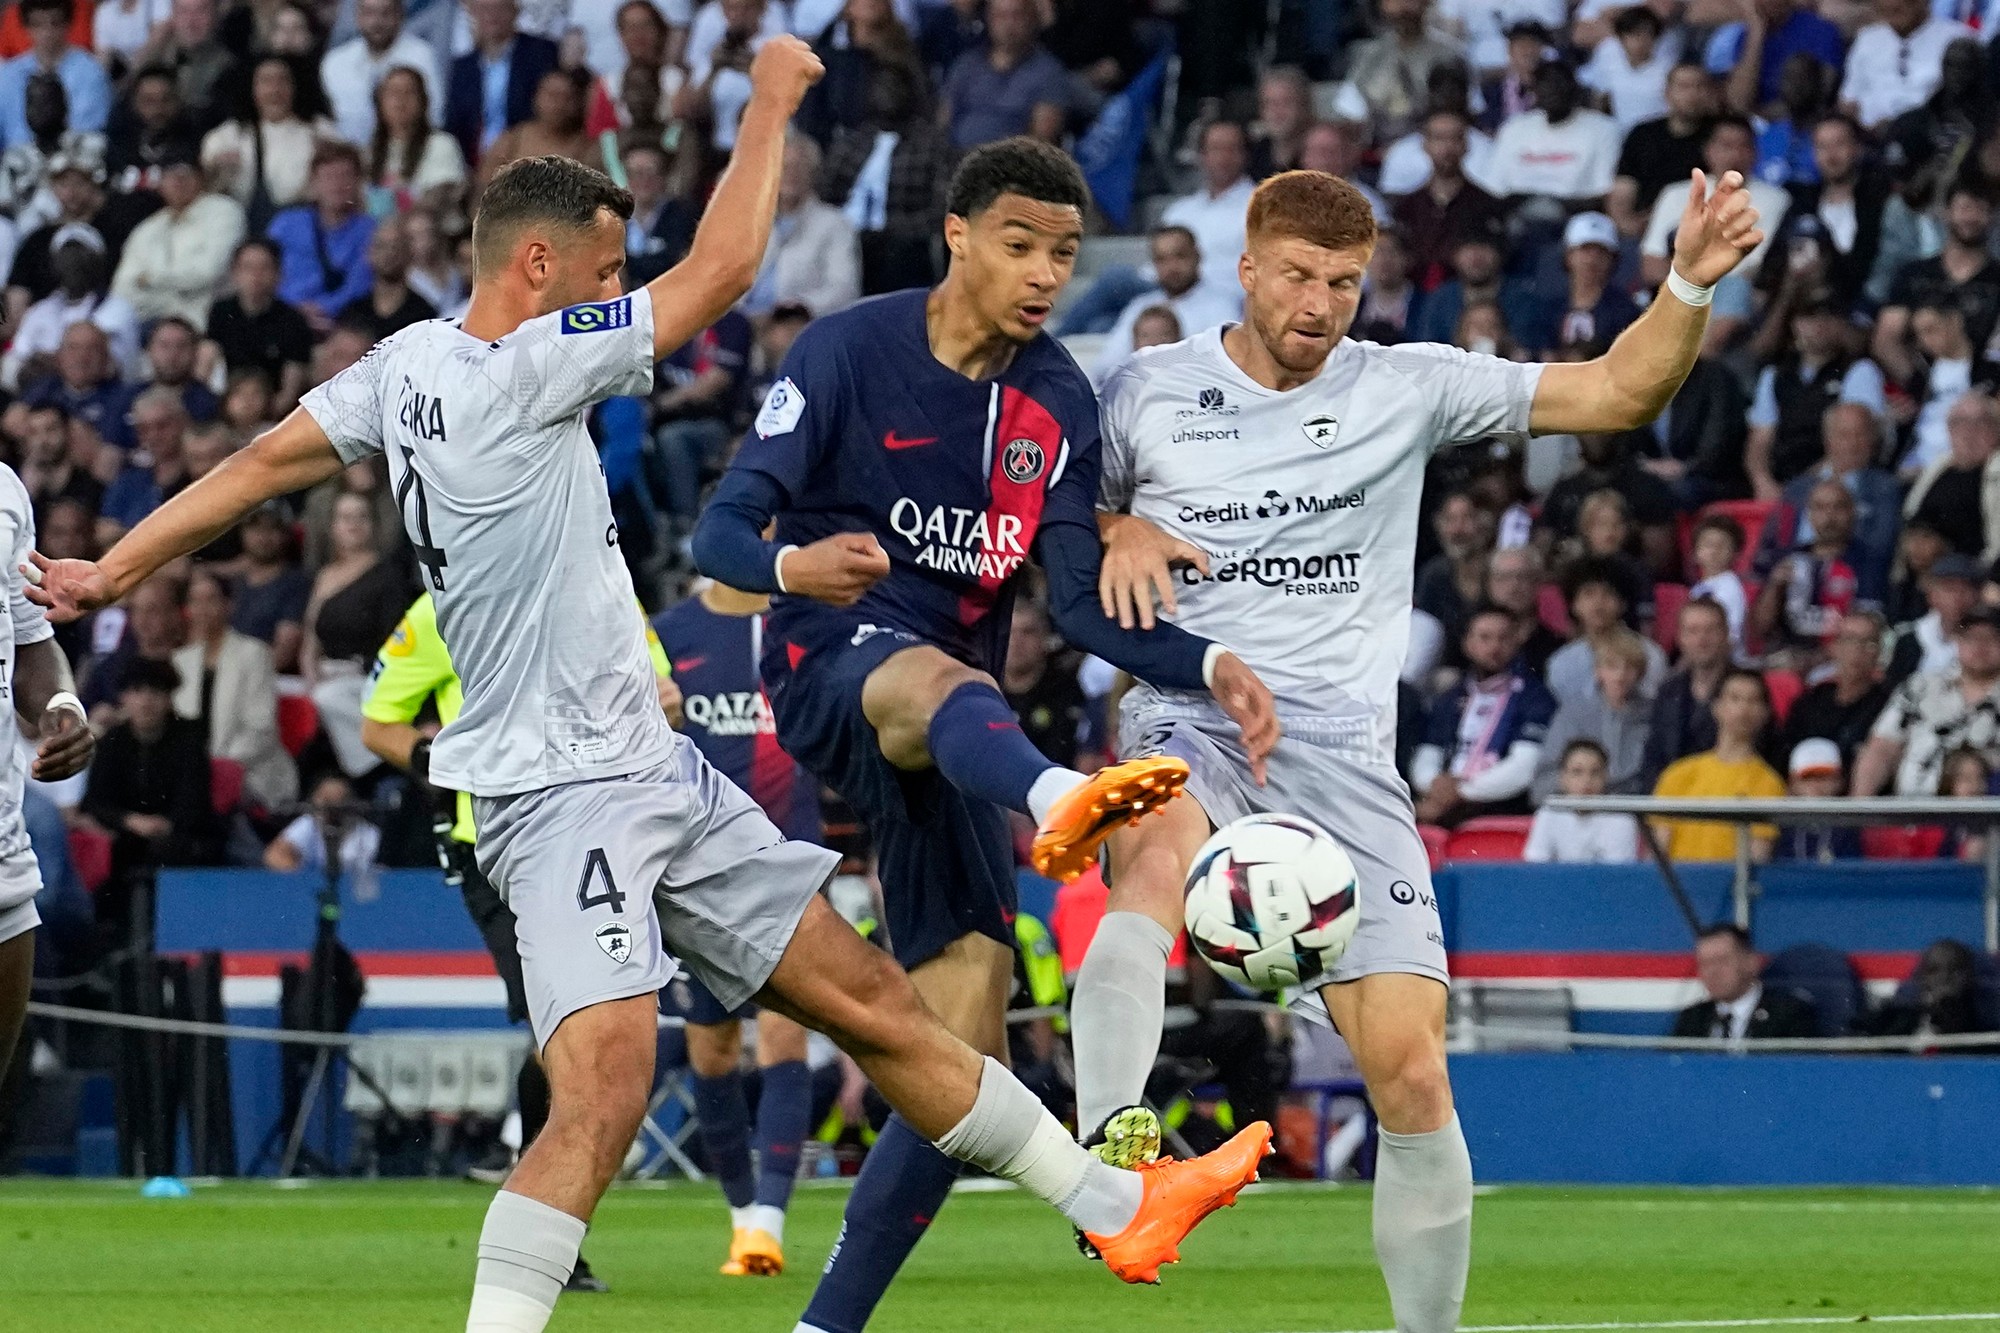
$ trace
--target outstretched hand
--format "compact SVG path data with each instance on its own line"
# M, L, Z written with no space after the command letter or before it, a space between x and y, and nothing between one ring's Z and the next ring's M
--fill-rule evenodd
M75 559L49 560L38 552L30 551L27 563L19 567L26 580L24 593L31 602L45 608L47 620L58 624L71 622L116 600L116 589L95 561Z
M1675 235L1673 265L1683 279L1698 286L1712 286L1733 271L1765 238L1741 172L1727 171L1711 192L1705 172L1697 168L1692 174L1688 200Z
M1105 549L1099 576L1099 590L1103 612L1126 629L1154 629L1156 595L1159 609L1172 616L1177 610L1172 569L1178 565L1190 566L1206 577L1210 572L1207 553L1161 529L1150 521L1131 515L1099 516Z

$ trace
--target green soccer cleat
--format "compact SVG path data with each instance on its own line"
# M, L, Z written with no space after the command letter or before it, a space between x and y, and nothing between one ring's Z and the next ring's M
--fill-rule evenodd
M1161 1125L1157 1113L1143 1105L1131 1105L1114 1111L1083 1141L1086 1150L1109 1166L1125 1170L1134 1170L1159 1158L1162 1141ZM1075 1231L1076 1246L1085 1258L1094 1261L1101 1257L1080 1229Z

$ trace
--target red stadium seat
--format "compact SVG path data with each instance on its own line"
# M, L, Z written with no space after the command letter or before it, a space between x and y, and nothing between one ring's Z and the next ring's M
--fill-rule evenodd
M1786 670L1767 670L1764 674L1776 721L1782 723L1787 720L1790 709L1805 689L1805 682L1798 673Z
M1689 588L1682 584L1661 582L1654 586L1655 618L1653 624L1653 638L1659 646L1670 654L1676 650L1678 620L1681 609L1689 599Z
M1429 824L1418 824L1418 831L1425 845L1429 859L1430 868L1434 871L1441 869L1446 862L1446 850L1451 837L1450 832L1438 826Z
M214 756L210 761L212 806L216 814L226 816L234 813L241 802L244 790L245 768L239 761Z
M69 852L75 871L86 890L93 892L108 879L111 871L113 842L109 835L94 828L72 827L68 833Z
M1781 507L1782 501L1734 500L1715 501L1704 507L1700 516L1725 515L1736 520L1744 532L1745 540L1735 565L1736 572L1745 578L1749 575L1760 537L1770 516Z
M281 743L290 755L296 758L319 731L319 720L316 708L310 697L303 695L279 695L277 702L277 721Z
M1531 816L1488 816L1471 819L1452 832L1445 849L1447 861L1474 860L1503 861L1517 861L1521 859L1532 823Z
M1553 633L1567 637L1572 633L1571 623L1561 584L1551 582L1543 585L1538 592L1538 616L1542 624Z
M1901 826L1866 826L1860 831L1864 857L1873 860L1927 860L1936 858L1945 840L1946 830L1941 826L1905 825Z

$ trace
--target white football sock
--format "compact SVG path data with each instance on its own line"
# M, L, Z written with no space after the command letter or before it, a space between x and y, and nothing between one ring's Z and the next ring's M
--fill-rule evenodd
M1456 1114L1446 1125L1430 1133L1406 1135L1382 1131L1374 1186L1373 1227L1375 1248L1390 1294L1398 1333L1451 1333L1456 1328L1465 1292L1469 1265L1473 1181L1468 1149Z
M1016 1077L991 1057L986 1057L975 1103L963 1120L936 1143L941 1152L1018 1183L1062 1212L1075 1226L1088 1233L1110 1236L1123 1230L1137 1214L1144 1192L1139 1174L1110 1167L1083 1150Z
M1088 776L1074 770L1053 765L1036 779L1028 794L1029 811L1038 825L1045 823L1051 808L1063 796L1089 780Z
M1088 1136L1113 1110L1141 1103L1159 1049L1165 1009L1164 987L1174 936L1149 916L1134 912L1107 912L1101 920L1078 974L1071 1004L1079 1134Z
M751 1228L761 1230L772 1236L776 1240L782 1243L786 1216L785 1210L772 1205L753 1204L746 1209L749 1219L746 1225Z
M479 1242L475 1286L468 1316L467 1333L542 1333L575 1264L587 1227L584 1221L526 1196L501 1189L488 1207Z

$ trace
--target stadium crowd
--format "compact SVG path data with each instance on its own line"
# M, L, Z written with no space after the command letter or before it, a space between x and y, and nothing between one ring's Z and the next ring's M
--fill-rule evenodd
M829 70L797 118L767 260L742 306L662 362L651 397L609 401L593 417L626 557L650 613L687 594L691 525L791 340L818 314L940 276L943 183L966 148L1023 132L1069 146L1089 165L1125 135L1137 184L1108 182L1094 230L1145 234L1143 263L1089 263L1064 300L1059 330L1088 372L1241 313L1234 268L1253 182L1294 166L1340 172L1368 192L1383 225L1354 336L1443 342L1518 359L1589 359L1629 324L1662 276L1692 168L1747 177L1769 240L1717 293L1704 359L1657 425L1622 437L1547 438L1443 454L1432 466L1401 715L1403 768L1436 839L1483 834L1531 860L1630 861L1642 851L1631 819L1535 810L1552 793L1985 795L2000 757L2000 60L1986 45L1997 19L1966 0L1647 0L1500 0L1290 0L1272 9L1231 0L428 0L9 0L0 19L0 268L6 272L0 451L32 492L43 552L89 556L224 459L386 335L465 304L468 212L497 168L524 155L562 153L601 167L633 192L628 281L651 279L682 256L748 96L749 57L775 31L812 40ZM59 632L104 741L89 776L31 793L52 939L84 955L126 938L130 886L161 864L322 865L321 814L357 797L378 806L380 830L350 831L342 860L428 863L428 817L359 740L368 669L420 586L387 474L363 463L322 488L269 507L116 606ZM1004 688L1053 760L1105 749L1120 681L1064 649L1031 596L1019 610ZM1983 856L1977 829L1855 831L1758 828L1758 857ZM1664 825L1675 859L1733 857L1727 826Z

